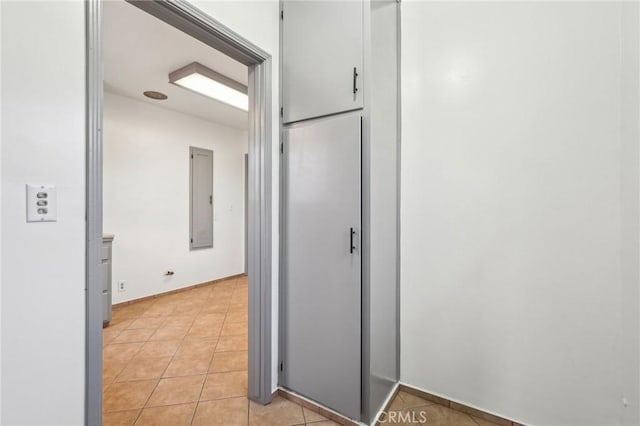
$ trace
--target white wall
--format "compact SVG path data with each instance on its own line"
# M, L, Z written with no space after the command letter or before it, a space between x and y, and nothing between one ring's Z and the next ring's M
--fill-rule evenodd
M1 340L2 350L1 387L2 425L79 425L83 423L84 399L84 313L84 281L85 98L85 45L84 4L79 1L16 2L2 1L2 8L2 192L2 273ZM198 1L196 5L272 55L273 111L278 111L278 5L277 1L259 2L216 2ZM29 182L54 183L58 188L58 223L26 225L24 185ZM278 198L278 149L273 149L274 170L273 255L273 386L277 384L277 332ZM273 113L273 145L278 142L278 116Z
M104 101L103 151L104 161L103 229L105 233L115 233L113 248L113 303L135 299L242 273L244 269L244 154L247 148L247 132L218 124L107 92ZM189 250L189 146L212 150L214 154L214 245L213 249ZM125 281L125 292L119 292L116 288L119 281ZM176 275L167 277L163 274L171 269Z
M84 193L85 187L85 115L84 8L81 2L8 2L2 1L2 80L2 301L1 310L2 366L2 417L0 421L3 425L60 425L69 426L83 424L84 389L85 251ZM25 187L27 183L55 184L58 192L58 221L53 223L25 223Z
M616 3L504 2L453 3L403 2L402 119L402 317L401 380L424 390L531 425L596 426L620 424L622 405L621 377L632 373L637 387L637 369L621 363L621 298L635 293L636 305L629 305L631 321L637 321L637 281L622 283L623 276L633 276L638 259L622 265L620 249L638 250L631 239L622 247L623 232L638 225L621 223L622 209L631 193L638 194L637 158L625 161L625 151L637 152L637 138L621 139L621 77L637 81L638 73L621 73L621 5ZM629 118L637 131L637 114ZM637 25L627 34L638 35Z

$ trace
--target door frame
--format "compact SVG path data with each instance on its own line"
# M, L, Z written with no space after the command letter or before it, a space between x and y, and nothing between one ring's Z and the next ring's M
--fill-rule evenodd
M249 369L248 395L251 400L264 404L271 402L271 349L272 233L271 229L272 187L272 121L272 89L271 58L269 54L184 0L127 0L134 5L249 67L249 172L248 223L249 329L248 343ZM85 403L85 426L102 425L102 289L100 269L102 238L102 177L103 173L102 132L103 98L102 19L102 0L86 0L85 5L86 45L86 273L85 290L86 294Z
M249 181L248 176L249 164L248 153L243 154L243 175L244 179L243 186L243 200L244 204L243 208L244 226L244 242L243 240L244 248L244 274L247 275L248 273L248 206L248 196L249 190L248 183Z

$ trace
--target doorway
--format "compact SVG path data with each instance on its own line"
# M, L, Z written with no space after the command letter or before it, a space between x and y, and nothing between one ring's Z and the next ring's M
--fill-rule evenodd
M249 102L248 149L247 245L248 295L248 398L264 404L271 400L271 148L271 60L268 54L191 5L180 1L130 1L133 5L247 66L249 70L248 87ZM102 257L103 232L102 225L103 190L102 119L103 111L102 0L91 0L86 3L87 31L87 163L86 294L86 397L85 424L97 425L102 423L102 326L103 322Z

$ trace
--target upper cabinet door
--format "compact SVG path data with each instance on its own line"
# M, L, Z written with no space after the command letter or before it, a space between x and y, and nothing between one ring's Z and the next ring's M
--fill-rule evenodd
M288 123L363 108L363 1L331 1L295 0L282 2L282 66L283 122Z

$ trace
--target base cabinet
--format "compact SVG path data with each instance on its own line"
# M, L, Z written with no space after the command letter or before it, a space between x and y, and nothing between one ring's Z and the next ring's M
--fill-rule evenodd
M102 258L101 260L102 264L102 294L103 316L103 327L108 326L112 318L112 248L114 237L113 235L103 235Z

